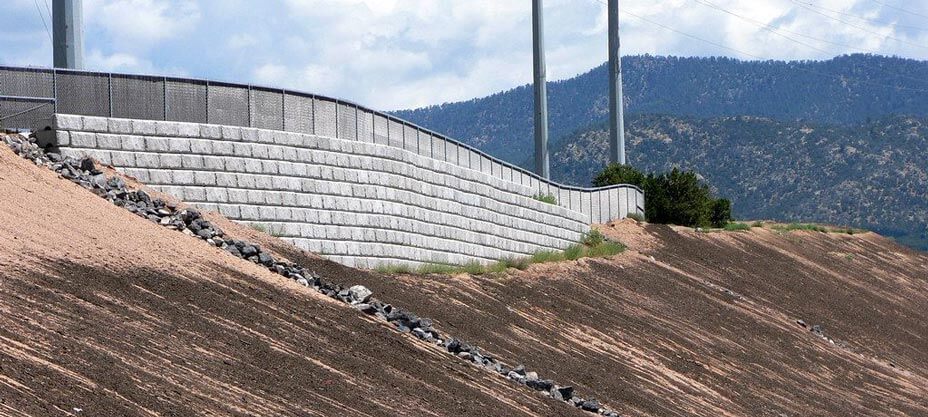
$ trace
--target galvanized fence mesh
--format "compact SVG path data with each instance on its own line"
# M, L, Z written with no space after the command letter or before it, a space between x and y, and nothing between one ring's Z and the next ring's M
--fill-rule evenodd
M499 160L472 147L384 113L374 111L349 102L301 92L212 81L169 77L30 68L0 67L0 127L7 129L35 129L40 122L49 121L54 113L94 116L213 124L279 130L376 143L407 150L421 155L472 169L531 188L541 194L553 194L558 200L559 205L589 214L592 223L633 212L643 213L643 194L634 186L584 188L561 185L541 178L531 172Z

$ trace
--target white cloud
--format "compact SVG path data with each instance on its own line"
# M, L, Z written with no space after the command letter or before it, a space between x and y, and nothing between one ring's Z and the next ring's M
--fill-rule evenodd
M468 99L531 82L531 2L491 0L283 0L264 2L241 0L84 0L87 26L88 64L92 69L184 73L202 77L287 87L354 100L380 109L394 109ZM817 59L861 51L928 59L928 26L922 18L864 0L768 0L748 3L736 0L622 0L623 52L689 56L726 55L742 58ZM606 13L600 0L545 0L545 14L549 80L565 79L602 63L606 58ZM33 3L28 0L0 1L0 13L23 25L0 28L0 62L49 64L50 47ZM642 20L634 14L738 51L707 44ZM886 1L928 15L928 2ZM702 4L707 2L753 21L748 21ZM779 28L780 35L763 29L763 24Z

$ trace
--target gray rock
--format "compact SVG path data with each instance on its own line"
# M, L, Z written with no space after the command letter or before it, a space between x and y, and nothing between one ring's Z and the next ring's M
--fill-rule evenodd
M582 410L593 412L597 412L600 410L601 406L599 402L595 400L588 400L583 402L580 406Z
M527 372L525 375L526 380L529 381L535 381L539 378L537 373L535 372Z
M365 287L360 285L356 285L349 288L349 295L352 303L365 303L369 300L373 293L372 291Z
M300 277L302 278L295 279L297 280L295 281L301 285L309 287L309 282L304 278Z
M561 387L556 385L551 391L552 397L556 399L561 401L565 401L569 400L573 397L573 393L574 389L570 386L565 386Z

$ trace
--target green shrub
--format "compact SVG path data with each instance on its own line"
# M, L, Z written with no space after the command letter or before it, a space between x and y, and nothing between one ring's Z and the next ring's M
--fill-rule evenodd
M733 223L728 223L724 226L724 230L729 231L746 231L751 229L751 226L747 224L738 222L731 222Z
M605 240L605 236L598 230L594 229L582 236L581 243L585 245L589 247L601 245Z
M587 251L587 246L580 244L576 244L571 246L564 250L563 255L566 259L571 261L579 259L585 256Z
M645 174L627 165L610 164L592 182L597 186L605 186L617 184L631 184L639 187L644 191L646 199L645 217L649 222L694 227L723 227L731 218L731 204L729 200L714 198L707 184L702 181L695 172L682 170L675 168L669 172L661 174Z
M540 251L535 253L534 253L530 259L531 263L538 263L559 262L565 260L564 252L552 251Z
M375 268L375 271L380 273L393 275L402 274L412 274L413 270L408 265L396 264L391 264L389 265L382 265Z
M481 275L487 272L486 267L482 264L476 261L471 261L462 266L464 272L473 275Z
M591 247L587 250L586 257L607 257L616 255L623 252L627 248L623 244L611 241L607 241L597 246Z
M712 202L712 211L710 220L713 227L717 227L717 228L726 226L732 220L731 203L729 199L720 198Z
M557 200L555 196L551 194L537 194L533 196L534 199L542 202L554 205L558 205Z
M416 271L419 274L426 275L433 274L446 275L455 273L459 268L451 265L443 264L433 264L431 263L420 266Z
M763 222L759 221L755 221L751 226L757 228L761 228L764 226Z

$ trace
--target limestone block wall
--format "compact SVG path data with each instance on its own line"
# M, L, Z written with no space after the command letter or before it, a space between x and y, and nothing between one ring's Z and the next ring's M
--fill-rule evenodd
M489 262L505 257L528 256L540 250L560 250L576 242L589 230L590 214L535 200L538 189L389 145L288 132L231 126L64 115L55 115L56 145L63 154L77 157L88 155L112 166L142 182L203 209L217 211L234 220L259 225L302 248L351 266L372 267L383 264L399 264ZM576 200L599 200L591 193L577 193ZM609 190L615 193L639 192L631 188Z

